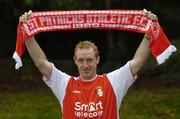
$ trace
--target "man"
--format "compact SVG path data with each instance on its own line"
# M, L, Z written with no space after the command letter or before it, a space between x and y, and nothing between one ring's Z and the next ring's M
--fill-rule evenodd
M119 119L119 111L122 100L128 89L133 83L137 77L138 73L144 64L149 55L149 37L145 33L145 37L143 39L132 60L128 61L124 66L112 72L102 75L98 75L96 72L99 61L100 60L98 48L95 45L95 44L89 41L84 41L77 44L74 53L74 61L78 68L79 73L78 77L71 76L58 70L52 63L48 61L44 53L33 37L25 41L26 47L30 55L36 66L42 74L44 82L50 87L55 95L58 99L61 105L63 117L63 119L71 119L78 118L83 119L87 118L100 119ZM21 21L25 22L31 14L31 10L30 12L26 13L20 17ZM154 20L157 18L155 15L150 12L145 11L145 15L149 17Z

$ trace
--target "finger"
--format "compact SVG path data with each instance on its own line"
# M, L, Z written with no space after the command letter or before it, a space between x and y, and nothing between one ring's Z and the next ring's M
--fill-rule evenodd
M19 19L20 22L24 21L23 20L22 16L20 16Z
M145 12L147 12L147 10L145 9L142 10Z
M149 13L149 18L152 20L156 20L157 18L157 16L155 14L151 13Z
M24 22L26 22L27 18L27 12L25 12L24 15Z
M31 14L32 12L32 10L29 10L28 14Z
M22 16L22 22L25 23L26 19L26 17L24 13Z
M153 20L157 19L157 16L152 13L151 11L146 11L148 10L144 9L143 8L144 16L146 16L150 19Z
M148 14L148 11L145 9L143 9L144 15L145 16L149 15Z
M32 11L30 9L27 14L27 19L29 19L32 13Z
M153 20L156 20L157 18L157 17L154 13L153 15Z
M152 18L152 14L151 11L148 11L148 18L152 19L150 18Z

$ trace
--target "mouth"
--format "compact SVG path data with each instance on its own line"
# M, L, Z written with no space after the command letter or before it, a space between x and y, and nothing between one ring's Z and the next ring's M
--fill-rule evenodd
M90 70L86 70L82 72L87 73L90 72L88 71Z
M89 69L87 70L82 71L85 73L89 73L91 71Z

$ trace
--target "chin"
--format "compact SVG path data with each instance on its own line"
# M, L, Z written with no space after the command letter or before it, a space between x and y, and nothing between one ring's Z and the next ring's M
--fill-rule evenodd
M91 75L81 75L86 79L90 79L91 77Z
M89 75L83 75L83 77L88 78L91 76Z

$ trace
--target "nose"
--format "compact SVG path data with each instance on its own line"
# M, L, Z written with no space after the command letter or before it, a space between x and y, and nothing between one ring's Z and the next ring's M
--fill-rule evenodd
M85 68L89 66L88 65L87 61L84 61L83 65Z

